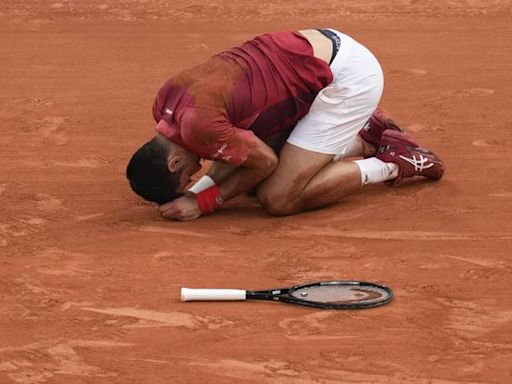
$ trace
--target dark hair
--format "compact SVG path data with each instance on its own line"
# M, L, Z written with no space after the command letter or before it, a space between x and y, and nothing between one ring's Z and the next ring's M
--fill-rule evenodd
M167 161L170 147L156 137L155 137L137 150L132 157L126 169L126 175L133 191L146 200L162 204L173 200L182 195L182 193L176 191L179 184L180 172L172 173L168 170Z

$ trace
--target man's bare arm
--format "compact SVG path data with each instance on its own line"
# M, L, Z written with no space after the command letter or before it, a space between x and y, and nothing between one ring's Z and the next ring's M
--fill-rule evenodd
M238 167L230 164L218 161L212 163L207 173L207 175L213 179L217 185L225 180L231 173L235 171ZM266 144L278 155L281 149L289 135L292 129L292 128L275 134L262 140Z
M228 200L251 189L263 181L274 171L278 164L278 160L277 156L272 149L261 140L255 136L255 143L245 162L231 172L227 172L230 168L218 166L217 172L224 171L224 179L218 183L220 193L224 200ZM161 215L166 218L176 220L192 220L202 216L195 195L188 193L186 195L171 202L161 205L159 208Z
M255 144L249 155L244 163L233 171L222 181L218 183L222 196L226 201L240 194L248 191L264 180L274 171L277 166L278 162L277 156L273 150L259 138L255 137Z
M238 167L230 164L219 161L215 161L210 167L206 175L210 177L214 180L216 184L220 184L222 182L238 168Z

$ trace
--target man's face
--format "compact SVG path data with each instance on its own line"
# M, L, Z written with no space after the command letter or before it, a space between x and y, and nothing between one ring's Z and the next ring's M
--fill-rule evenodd
M192 176L200 170L202 166L200 157L191 153L183 159L183 165L180 170L180 182L179 191L183 192L188 184L191 182Z

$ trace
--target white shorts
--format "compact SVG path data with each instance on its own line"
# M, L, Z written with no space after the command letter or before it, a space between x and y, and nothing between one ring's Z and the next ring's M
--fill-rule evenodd
M350 37L332 29L341 38L341 44L339 50L330 67L333 74L333 82L319 92L312 104L308 113L298 122L288 138L289 143L304 149L320 153L335 155L335 158L343 157L343 153L377 107L383 91L383 74L380 64L372 53L365 47Z

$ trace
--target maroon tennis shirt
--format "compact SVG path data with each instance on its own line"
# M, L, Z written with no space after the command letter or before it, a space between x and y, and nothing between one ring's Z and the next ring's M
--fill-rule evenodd
M156 130L175 143L203 158L222 161L238 166L246 160L255 142L254 135L262 139L292 127L307 113L317 93L333 81L333 75L327 63L313 56L313 49L307 39L297 32L269 33L255 38L240 46L215 55L204 63L183 72L168 80L159 91L153 107L153 114L157 124Z

